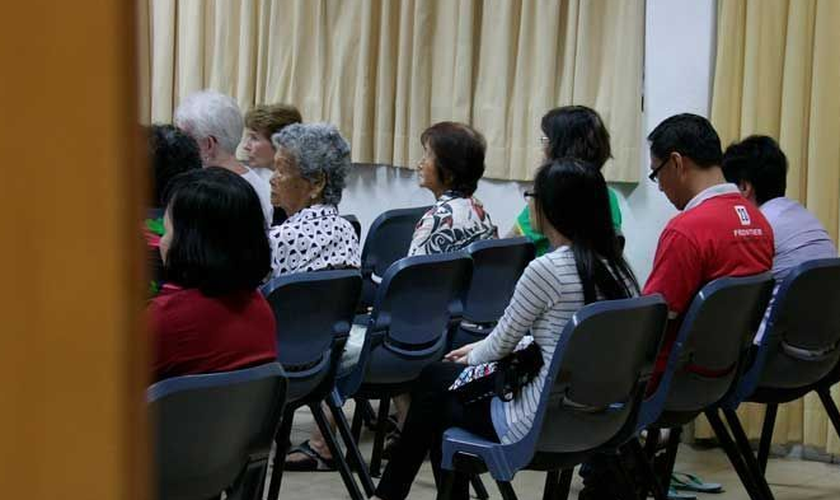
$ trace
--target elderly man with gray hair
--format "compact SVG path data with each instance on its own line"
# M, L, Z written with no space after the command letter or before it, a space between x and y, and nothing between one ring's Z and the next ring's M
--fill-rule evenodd
M273 248L273 271L275 276L286 274L327 269L357 268L361 265L359 243L352 225L339 215L338 207L345 184L345 178L351 166L349 145L334 125L322 123L289 125L271 137L276 150L274 175L271 179L271 195L273 204L285 210L288 220L270 230L270 237Z
M270 200L270 185L255 172L238 161L235 155L236 149L241 139L244 127L242 114L236 102L230 97L214 91L202 91L187 96L175 111L174 124L198 142L203 167L217 166L227 169L242 176L254 188L260 200L267 226L271 224L273 217L273 207Z

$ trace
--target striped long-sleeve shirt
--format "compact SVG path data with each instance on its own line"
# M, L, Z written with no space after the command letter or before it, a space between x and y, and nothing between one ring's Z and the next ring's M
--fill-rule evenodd
M522 389L514 399L507 403L495 398L491 405L493 425L501 442L506 444L520 440L531 428L550 363L560 335L566 323L584 304L583 288L576 268L574 256L570 247L564 246L533 261L526 268L517 284L511 301L495 329L469 353L468 362L472 365L501 359L512 352L529 333L542 352L544 363L538 375Z

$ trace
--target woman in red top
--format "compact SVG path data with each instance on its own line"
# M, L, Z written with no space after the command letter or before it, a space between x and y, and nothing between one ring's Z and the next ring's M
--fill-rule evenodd
M167 284L149 306L148 313L153 343L153 380L188 374L217 372L237 369L275 361L277 352L274 317L270 307L256 288L271 269L271 253L264 226L260 202L252 187L240 176L220 168L207 168L182 174L172 181L166 196L167 206L164 217L165 233L160 242L160 250Z

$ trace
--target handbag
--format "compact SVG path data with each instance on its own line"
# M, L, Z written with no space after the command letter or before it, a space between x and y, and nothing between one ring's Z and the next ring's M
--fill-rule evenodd
M510 401L518 395L521 388L531 382L543 366L542 352L535 342L531 342L527 347L513 352L501 360L466 367L448 389L452 392L466 405L472 404L493 397L498 397L503 401Z

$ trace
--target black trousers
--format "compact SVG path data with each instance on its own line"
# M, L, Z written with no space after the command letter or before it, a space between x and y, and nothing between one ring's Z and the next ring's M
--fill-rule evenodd
M440 485L440 472L442 436L446 429L457 426L487 439L498 441L491 417L489 399L465 406L447 389L466 366L449 362L438 362L425 368L416 382L412 392L411 404L398 445L394 450L376 491L376 495L385 500L401 500L406 498L425 457L429 453L435 477L436 484ZM454 499L469 499L469 477L457 473L452 491Z

